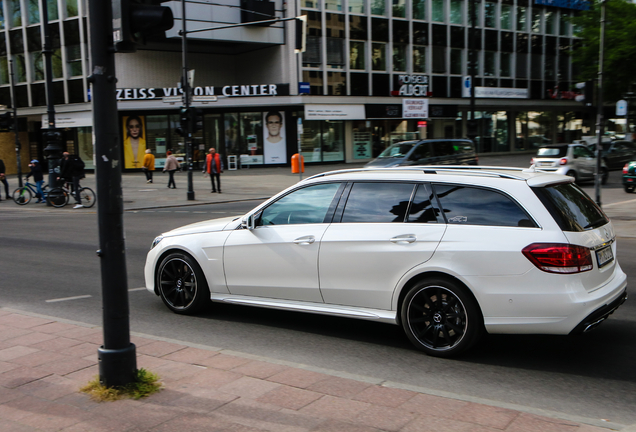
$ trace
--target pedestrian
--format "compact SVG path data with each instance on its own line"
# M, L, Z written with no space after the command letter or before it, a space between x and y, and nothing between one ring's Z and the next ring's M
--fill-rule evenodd
M5 193L6 199L9 200L10 199L9 190L9 186L6 177L5 167L4 163L2 159L0 159L0 182L4 183ZM1 191L0 193L0 202L1 200Z
M85 176L84 171L85 163L76 155L70 155L69 152L63 152L63 158L60 163L60 173L57 179L72 184L72 192L76 205L72 208L76 209L83 208L81 201L79 191L80 187L80 180Z
M179 168L179 163L175 156L172 153L172 151L167 151L167 158L164 167L163 172L168 172L169 176L168 188L172 188L176 189L176 184L174 178L174 174Z
M143 161L143 170L146 176L147 183L153 183L153 172L155 169L155 157L152 153L151 149L146 149Z
M205 163L203 172L209 174L211 181L212 188L211 193L216 193L218 188L218 193L221 193L220 175L223 171L224 166L220 155L216 153L215 148L210 148L209 153L206 157L206 161ZM216 185L214 184L216 179Z
M44 178L42 170L38 160L36 158L29 163L30 171L26 176L27 182L30 176L32 176L36 184L37 192L37 199L36 203L41 203L45 201L42 186L44 182Z

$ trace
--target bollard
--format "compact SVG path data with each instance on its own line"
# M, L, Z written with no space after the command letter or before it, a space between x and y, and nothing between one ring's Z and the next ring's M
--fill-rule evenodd
M291 161L292 173L298 173L303 172L304 174L304 157L302 156L297 153L292 156ZM300 164L299 161L299 157L300 159ZM300 165L300 170L299 168Z

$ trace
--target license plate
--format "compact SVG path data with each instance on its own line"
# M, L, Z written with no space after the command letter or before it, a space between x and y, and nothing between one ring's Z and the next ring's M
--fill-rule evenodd
M614 259L613 254L611 247L612 246L608 246L606 247L596 251L598 266L600 268L606 265L612 261Z

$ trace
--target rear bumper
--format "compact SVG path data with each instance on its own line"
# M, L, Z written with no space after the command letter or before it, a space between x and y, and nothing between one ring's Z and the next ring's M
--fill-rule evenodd
M615 300L608 304L602 306L589 315L572 330L570 334L579 334L591 331L599 325L613 313L620 306L624 303L628 296L625 289Z

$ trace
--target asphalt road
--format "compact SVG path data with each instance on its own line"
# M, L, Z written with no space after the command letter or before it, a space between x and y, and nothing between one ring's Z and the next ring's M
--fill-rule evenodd
M158 298L143 289L143 264L151 241L159 233L191 222L243 213L258 203L246 202L125 213L127 264L131 329L136 332L293 362L342 373L369 377L408 386L416 386L437 394L471 398L494 404L511 404L561 413L578 420L607 421L611 424L626 425L636 424L636 373L633 360L636 356L636 303L631 298L608 320L592 333L576 337L488 335L477 348L460 359L446 360L429 357L413 349L399 327L371 322L227 305L215 305L207 312L195 317L178 316L169 312ZM96 212L69 210L57 213L18 212L12 203L3 202L0 210L0 306L93 324L101 325L101 286L99 260L95 253L98 243ZM636 239L622 237L618 242L618 260L630 278L636 277ZM618 184L610 184L604 192L604 202L626 198Z

